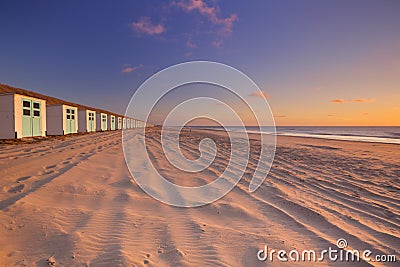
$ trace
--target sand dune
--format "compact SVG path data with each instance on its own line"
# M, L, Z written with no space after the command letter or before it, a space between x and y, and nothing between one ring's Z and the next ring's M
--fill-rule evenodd
M229 194L214 203L199 208L176 208L160 203L144 193L132 179L124 161L120 131L67 137L17 145L2 144L0 149L0 262L5 266L47 266L47 261L52 255L56 266L282 266L281 262L261 262L257 260L257 251L265 245L275 249L314 249L319 251L336 246L336 239L345 238L352 249L371 250L375 254L393 254L400 258L400 151L398 145L393 145L286 137L279 137L275 160L269 176L255 193L248 193L248 185L257 163L254 153L243 178ZM189 158L199 157L198 142L206 136L217 140L218 153L215 162L205 171L196 174L196 179L188 179L167 163L160 147L159 132L155 130L148 134L148 147L158 170L171 178L174 183L190 186L206 184L217 177L227 165L227 158L230 152L226 137L220 133L201 131L182 134L182 152ZM312 265L344 266L344 262L325 262ZM385 266L375 262L361 262L348 265ZM285 266L311 266L308 262L290 262ZM257 150L259 143L255 137L251 144ZM140 133L131 130L132 138Z

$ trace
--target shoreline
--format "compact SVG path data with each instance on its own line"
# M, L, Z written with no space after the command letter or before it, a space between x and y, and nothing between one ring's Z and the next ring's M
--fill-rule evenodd
M400 143L394 143L378 142L359 140L361 141L351 140L334 139L326 138L321 138L310 136L302 136L282 135L277 134L275 135L277 139L283 139L281 138L308 139L326 141L342 142L357 143L371 144L392 145L399 146L400 144ZM224 131L220 130L208 129L193 129L191 130L205 133L203 132L212 132L213 134L220 133L222 134ZM257 133L248 133L250 138L260 135ZM238 133L236 132L231 132L234 133ZM267 135L269 134L264 134Z

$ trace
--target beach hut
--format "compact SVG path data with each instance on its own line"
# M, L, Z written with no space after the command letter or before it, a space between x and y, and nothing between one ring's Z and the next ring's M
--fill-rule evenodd
M108 126L108 117L106 113L98 112L96 114L96 131L106 131Z
M125 129L127 128L127 119L124 117L122 120L122 128Z
M115 130L116 128L116 117L113 115L109 115L108 125L108 129L111 130Z
M118 130L122 129L122 117L118 117L117 120L117 128Z
M96 130L96 111L87 109L83 109L78 111L78 128L79 132L95 132Z
M54 105L47 105L47 135L65 135L79 132L78 131L78 108L73 106L62 104L58 104Z
M0 120L1 124L0 129L0 139L8 139L38 136L46 136L46 101L42 99L27 96L15 93L5 93L0 95Z

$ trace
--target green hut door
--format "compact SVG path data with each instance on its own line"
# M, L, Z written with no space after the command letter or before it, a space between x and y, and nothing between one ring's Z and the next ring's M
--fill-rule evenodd
M68 108L66 110L66 132L65 134L75 133L76 131L75 110L76 109Z
M90 132L95 131L94 122L94 112L88 112L88 122L89 126L88 124L89 128L88 126Z
M40 102L28 99L22 99L22 137L41 136L41 109Z
M111 118L111 128L110 126L111 130L115 130L115 118L113 115Z
M41 136L41 111L40 102L32 101L32 110L33 114L32 121L32 136Z
M105 131L106 129L107 131L107 116L106 114L102 114L101 117L102 117L102 121L101 130Z

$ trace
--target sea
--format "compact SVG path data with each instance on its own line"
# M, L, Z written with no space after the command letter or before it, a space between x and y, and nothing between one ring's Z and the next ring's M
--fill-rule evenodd
M355 141L370 142L383 143L400 144L400 126L277 126L274 131L271 127L266 127L246 126L246 132L253 133L272 134L275 132L276 135L287 136L307 137L329 139L340 140ZM223 130L223 128L219 126L190 126L196 128L219 130ZM243 131L242 127L230 126L226 126L226 131Z

